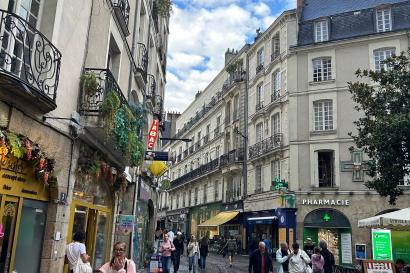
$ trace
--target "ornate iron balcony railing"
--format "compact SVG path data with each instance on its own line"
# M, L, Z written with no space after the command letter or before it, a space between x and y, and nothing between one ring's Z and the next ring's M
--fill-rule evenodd
M130 33L128 29L129 16L130 12L130 5L128 1L129 0L111 0L111 3L114 9L114 11L120 23L121 29L127 37Z
M222 87L222 90L225 92L229 90L230 90L231 87L237 83L245 80L246 72L241 70L239 70L230 73L227 79L224 83Z
M249 158L252 159L263 155L270 152L278 149L281 148L282 144L282 133L278 133L264 140L249 147Z
M145 82L147 81L147 75L148 57L148 53L145 45L141 43L139 43L138 42L136 51L137 53L137 66L138 72L140 72Z
M182 184L189 181L215 170L219 167L219 159L214 159L208 163L203 165L192 171L191 171L184 175L176 179L171 182L171 188L173 188Z
M237 162L242 161L244 158L244 149L242 148L238 148L240 149L235 149L225 154L220 157L220 165L223 166Z
M264 65L262 64L258 65L256 68L256 72L257 74L262 71L263 71L264 67Z
M263 109L264 105L263 106L263 101L259 101L258 103L257 101L256 108L256 112L261 111L259 110Z
M280 97L280 90L275 90L273 94L271 94L271 102L273 102L277 101Z
M156 90L156 81L154 76L150 74L147 74L147 79L146 90L145 90L147 98L153 100L154 96L155 98Z
M80 107L80 113L84 115L97 116L101 114L101 107L105 97L110 92L115 92L118 96L120 98L121 104L128 104L127 100L124 95L114 77L109 69L85 68L84 73L86 74L93 73L95 76L97 84L96 88L92 90L86 90L82 87L82 97Z
M21 17L13 13L0 9L0 73L4 73L20 81L40 94L45 96L55 102L56 98L59 79L61 60L62 55L58 49L38 30L27 21Z

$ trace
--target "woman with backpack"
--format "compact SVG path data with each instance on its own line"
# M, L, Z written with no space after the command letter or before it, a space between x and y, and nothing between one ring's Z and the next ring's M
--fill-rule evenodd
M162 255L161 260L161 261L163 268L163 272L166 273L170 273L171 263L171 259L172 251L175 251L176 249L172 241L170 240L169 239L168 233L163 235L164 240L161 245L159 250Z

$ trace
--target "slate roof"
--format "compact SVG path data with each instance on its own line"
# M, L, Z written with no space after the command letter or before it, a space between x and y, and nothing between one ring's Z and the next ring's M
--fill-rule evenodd
M384 4L393 4L403 2L407 2L410 0L305 0L305 5L303 9L302 18L303 21L307 21L316 19L321 17L334 15L342 13L349 12L371 8Z

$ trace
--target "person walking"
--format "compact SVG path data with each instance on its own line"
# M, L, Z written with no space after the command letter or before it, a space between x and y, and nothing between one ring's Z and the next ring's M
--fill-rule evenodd
M166 273L170 273L172 251L174 251L176 250L174 244L169 240L168 233L164 234L164 240L161 245L159 250L162 255L161 260L161 261L163 268L163 272Z
M266 251L270 254L272 254L271 245L271 243L269 239L268 240L268 236L267 234L263 234L262 238L265 245Z
M308 272L310 267L309 268L310 259L306 252L300 249L299 248L299 244L297 243L292 244L293 251L289 256L289 273L304 273Z
M226 247L228 252L229 258L230 267L232 267L233 262L233 258L235 254L236 248L237 246L236 241L232 235L227 241L225 247Z
M205 235L201 240L199 245L200 249L200 267L201 269L205 269L206 263L206 257L208 256L209 240L207 235Z
M72 242L66 246L65 263L68 264L70 273L74 273L77 268L78 260L81 259L83 263L88 263L90 258L90 257L86 252L86 248L84 243L86 237L84 232L83 231L79 231L74 234L73 238L73 242Z
M118 242L114 244L113 252L113 256L112 259L101 267L98 272L105 273L136 273L136 266L133 260L129 259L126 258L126 248L127 246L125 242Z
M280 245L280 249L277 250L276 255L276 260L280 265L278 272L279 273L288 273L289 271L289 256L291 253L286 242L282 242Z
M177 235L173 242L174 246L175 246L175 250L173 253L174 261L173 259L174 265L174 273L177 273L179 269L180 263L180 258L184 251L184 243L181 232L177 232Z
M197 257L199 252L199 245L196 239L195 235L191 235L191 238L189 243L187 247L188 254L189 268L189 272L195 273L195 266L197 261Z
M266 250L266 247L264 242L260 242L258 246L258 249L253 252L250 257L249 261L249 265L248 272L251 273L273 273L273 266L271 256Z
M303 249L309 257L310 259L311 257L314 253L315 245L314 246L313 242L311 238L306 238L306 244Z
M171 242L173 242L175 234L174 233L172 230L169 230L167 234L168 234L168 237Z
M335 266L335 261L334 256L328 249L327 243L324 241L320 241L319 246L321 249L321 254L323 257L325 262L324 267L324 273L332 273L333 269L334 264Z
M324 266L325 262L323 257L320 253L320 248L315 246L314 253L311 258L312 267L313 273L323 273L324 269Z

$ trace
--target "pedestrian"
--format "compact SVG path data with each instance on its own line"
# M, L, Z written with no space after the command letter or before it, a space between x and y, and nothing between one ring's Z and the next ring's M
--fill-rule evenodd
M201 240L199 245L200 247L200 267L201 269L205 269L206 263L206 257L208 256L209 240L207 235L205 235Z
M162 254L161 261L163 268L163 272L166 273L170 273L172 251L174 251L176 250L174 245L172 241L169 240L168 234L164 234L164 240L161 245L159 250L161 253Z
M313 273L323 273L324 269L324 266L325 262L323 257L320 253L320 248L315 246L314 253L311 258L312 267Z
M249 245L249 255L251 255L257 248L258 250L258 242L256 238L256 234L254 233L252 233L251 238Z
M125 242L118 242L114 244L113 252L113 256L111 260L102 266L99 270L99 272L104 273L136 273L136 266L133 260L129 259L126 258L126 248L127 246Z
M279 273L288 273L289 271L289 257L291 253L286 242L282 242L280 245L280 249L277 250L276 255L276 259L277 261L280 265L278 272Z
M171 242L173 242L175 234L174 233L172 230L169 230L167 234L168 234L168 237Z
M173 253L174 261L173 259L174 265L174 273L177 273L179 269L180 263L180 258L182 254L183 256L184 247L184 243L181 232L177 232L177 235L173 242L174 246L175 246L175 250Z
M196 239L195 235L191 235L191 238L187 248L188 253L189 267L189 272L195 273L195 266L196 264L199 251L199 245Z
M264 242L260 242L258 246L258 249L253 252L250 257L249 261L249 265L248 272L251 273L272 273L273 271L273 266L271 256L266 250L266 246L265 246Z
M269 239L268 238L267 234L264 234L262 238L263 238L263 241L265 244L266 251L270 254L272 253L271 248L271 244Z
M229 255L229 259L230 267L232 267L233 260L234 254L235 256L236 246L236 241L232 235L230 238L231 239L228 239L225 246L227 249Z
M314 245L312 240L309 236L307 239L306 237L306 244L303 249L308 255L310 259L311 257L314 253L315 245Z
M297 243L293 243L292 248L293 248L293 252L289 255L289 273L310 273L311 270L309 266L310 260L309 256L308 256L304 250L299 249L299 244Z
M72 242L66 246L65 263L68 264L70 273L79 272L77 271L76 271L79 264L82 261L85 264L89 262L90 257L86 252L86 248L84 243L86 237L84 232L83 231L79 231L74 234L73 238L73 242ZM79 260L80 258L81 260L80 262Z
M328 250L327 243L324 241L320 241L319 246L321 249L321 254L323 257L325 262L324 267L324 273L332 273L333 269L334 264L335 266L335 262L334 255Z

